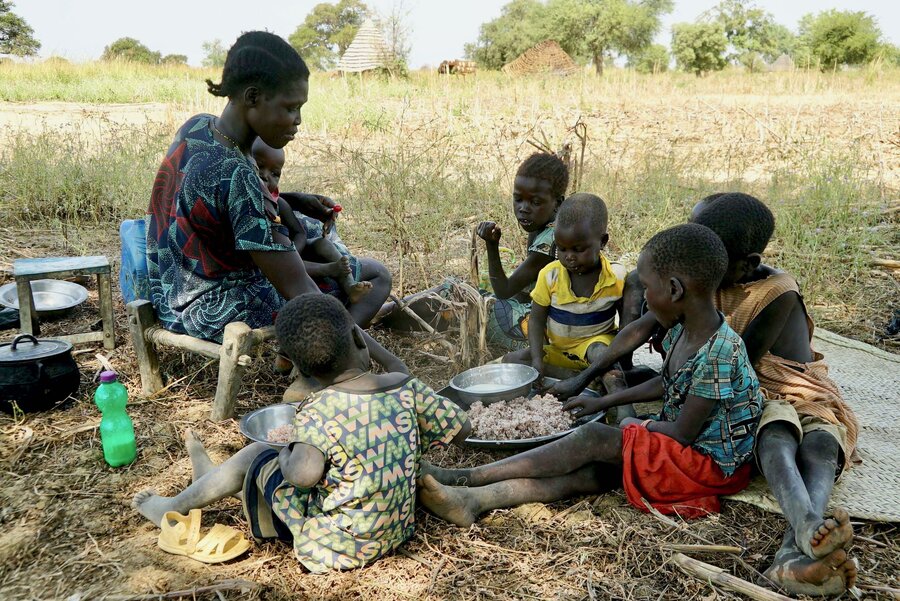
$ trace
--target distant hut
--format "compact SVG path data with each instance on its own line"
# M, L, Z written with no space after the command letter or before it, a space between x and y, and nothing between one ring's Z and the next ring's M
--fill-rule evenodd
M462 75L475 74L477 70L476 62L472 61L455 59L453 60L445 60L441 62L438 68L438 74L455 75Z
M795 69L795 64L792 58L788 54L783 53L771 64L770 69L772 71L791 71Z
M550 73L558 75L567 75L577 72L579 68L572 59L555 40L544 40L523 53L519 57L502 67L502 71L508 74L517 75L544 73Z
M384 69L388 67L390 56L387 45L377 25L371 20L367 19L360 27L352 42L340 59L337 70L343 73L354 73Z

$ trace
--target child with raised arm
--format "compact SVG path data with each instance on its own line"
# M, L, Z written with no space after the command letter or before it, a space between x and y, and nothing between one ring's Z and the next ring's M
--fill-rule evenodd
M325 384L325 390L311 394L297 410L292 441L279 452L264 443L252 443L217 467L212 464L199 441L188 439L195 481L181 493L168 499L146 490L135 497L134 507L157 526L169 510L185 514L242 491L243 511L255 539L278 538L293 542L294 553L301 564L312 572L363 567L399 546L413 535L416 497L416 479L420 457L426 450L466 439L470 426L465 412L418 380L402 373L372 374L363 335L337 299L327 295L311 294L297 297L284 306L275 321L279 344L303 373Z
M586 368L600 357L616 334L616 316L621 311L627 271L621 264L610 262L602 252L608 242L608 211L603 199L591 194L579 193L566 198L558 211L555 228L555 238L558 260L551 262L540 271L532 294L532 306L528 330L529 348L507 354L503 361L530 364L543 375L564 378Z
M294 212L288 202L280 196L279 189L280 178L285 164L285 150L269 147L261 138L257 138L252 145L252 154L258 168L260 177L269 193L277 205L277 212L281 223L286 226L297 250L303 259L307 273L318 283L324 278L331 278L345 295L350 305L356 304L367 294L372 291L372 282L360 281L361 271L361 264L343 244L339 245L329 240L324 231L324 225L321 221ZM378 305L385 300L380 298Z
M488 323L488 340L508 349L520 348L527 341L528 321L531 309L530 292L533 288L539 272L555 258L554 223L558 207L563 202L568 184L568 169L562 160L550 153L533 153L518 167L513 185L512 210L520 227L527 235L527 256L508 276L504 268L500 247L502 232L500 226L492 221L481 222L477 227L477 235L485 242L490 286L491 290L480 290L483 294L495 297ZM450 324L442 318L442 306L422 300L411 303L410 307L425 320L440 329ZM417 329L419 325L390 304L386 304L382 314L382 322L387 328L402 329ZM452 281L432 290L442 296L448 295Z
M762 255L776 227L773 214L764 203L744 193L715 194L702 200L692 211L691 220L710 228L721 238L729 254L729 266L716 297L716 304L731 325L742 337L767 399L760 422L756 450L757 460L788 522L782 545L765 576L793 594L836 595L854 586L858 568L847 552L853 536L848 513L838 507L830 518L824 517L836 475L848 467L854 454L859 426L852 411L843 401L840 390L830 378L823 356L811 348L813 326L794 277L761 263ZM607 354L588 371L595 374L607 370L621 353L630 352L646 341L659 322L651 311L622 330Z
M581 399L571 401L565 409L579 408L588 413L620 404L664 398L661 415L643 420L632 418L623 421L621 428L598 423L585 424L571 434L552 443L500 461L469 469L444 469L424 464L420 498L428 509L457 525L470 526L483 511L530 502L549 502L572 496L602 492L620 478L630 504L646 512L642 497L661 512L693 517L719 510L719 496L739 492L749 481L755 430L762 408L762 394L741 340L715 308L714 293L727 267L727 255L719 238L707 228L689 223L658 233L645 246L638 260L638 273L652 309L670 329L665 343L669 352L662 375L636 387L618 391L596 400L593 407Z

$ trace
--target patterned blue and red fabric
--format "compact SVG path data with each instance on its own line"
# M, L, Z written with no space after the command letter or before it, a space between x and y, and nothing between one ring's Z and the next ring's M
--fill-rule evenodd
M151 299L162 326L169 330L208 340L221 341L224 326L233 321L243 321L253 328L271 325L275 314L285 302L251 259L249 251L295 251L285 227L272 221L277 214L271 206L271 198L264 192L255 168L237 148L226 146L215 139L212 132L213 115L200 114L191 118L180 128L154 180L147 222L147 257Z

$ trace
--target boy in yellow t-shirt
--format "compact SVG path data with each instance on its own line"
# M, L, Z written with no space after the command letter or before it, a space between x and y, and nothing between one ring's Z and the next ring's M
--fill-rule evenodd
M621 264L611 262L601 253L610 238L607 232L608 214L604 201L594 194L578 193L565 200L558 211L555 233L558 260L552 262L541 270L532 293L532 311L528 332L530 348L507 354L503 361L530 364L543 375L560 378L571 377L572 371L585 369L606 349L616 334L616 316L621 311L627 271Z

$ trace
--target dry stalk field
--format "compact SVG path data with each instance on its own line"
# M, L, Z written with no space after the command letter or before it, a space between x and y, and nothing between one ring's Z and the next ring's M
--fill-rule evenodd
M610 205L610 255L632 264L644 241L659 229L684 221L696 200L714 191L741 190L760 196L774 210L778 226L766 260L797 275L817 325L897 353L900 340L884 331L900 305L900 72L873 70L843 73L718 73L702 79L682 74L643 76L613 69L601 79L582 73L566 78L513 78L490 72L462 78L415 73L407 80L314 77L299 137L289 147L281 189L325 192L342 203L341 235L355 254L375 257L389 266L399 295L468 273L471 228L484 218L503 226L503 244L521 252L525 242L510 213L511 175L537 142L556 149L569 142L578 161L584 139L584 158L576 190L598 193ZM52 412L0 417L0 598L5 599L632 599L736 599L738 595L686 576L671 561L674 545L717 544L740 549L697 556L745 580L758 581L780 543L783 519L745 505L726 502L722 515L672 524L632 510L620 492L563 503L494 512L468 530L457 529L419 510L416 535L402 550L362 570L318 576L305 575L284 544L255 544L248 555L227 565L207 566L158 550L155 530L127 506L134 492L149 486L169 495L189 483L190 465L180 437L187 426L197 431L218 461L244 446L235 421L212 423L207 418L216 380L215 364L173 352L162 356L169 386L153 397L143 397L120 300L116 303L118 349L104 354L128 386L140 453L134 465L113 471L102 462L93 395L101 350L78 349L83 381L79 398ZM221 102L205 94L203 79L217 74L188 68L114 68L112 74L94 65L0 65L0 284L11 280L11 262L20 257L105 254L118 265L118 223L144 215L155 171L179 124L192 113L220 111ZM891 598L900 587L900 545L894 525L859 523L853 552L860 562L860 592L864 598ZM403 336L375 330L374 334L429 384L441 388L459 367L425 355L446 352L425 334ZM238 403L238 414L279 400L289 380L272 372L270 347L249 370ZM86 328L96 321L96 289L87 303L68 319L46 324L45 335ZM247 531L236 499L204 510L204 527L219 521ZM483 463L497 456L453 449L433 459L442 465Z

